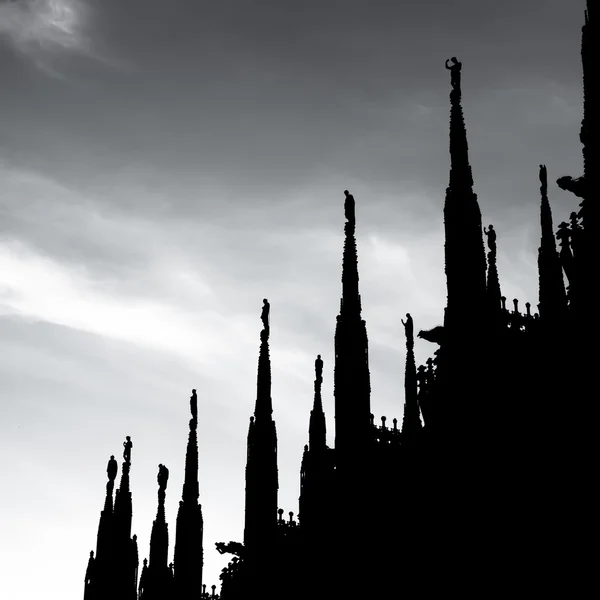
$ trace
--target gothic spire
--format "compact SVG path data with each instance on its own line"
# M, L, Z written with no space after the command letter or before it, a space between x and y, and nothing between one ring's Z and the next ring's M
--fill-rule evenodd
M539 291L539 304L540 318L544 321L548 319L555 320L564 318L567 310L567 301L562 269L559 255L557 250L553 227L552 214L547 192L547 170L545 165L540 165L539 171L541 198L541 208L540 212L541 224L541 241L538 253Z
M583 176L578 178L567 176L560 177L557 181L558 186L562 189L570 192L582 199L580 214L586 238L595 246L595 242L598 225L598 207L597 203L598 177L598 171L600 167L600 112L598 108L598 101L600 97L596 64L599 43L594 20L597 15L597 8L594 3L587 1L584 24L582 28L581 49L581 55L583 74L583 115L580 133L580 140L582 145L583 163ZM591 258L592 268L595 268L595 260Z
M168 527L165 516L165 501L169 472L166 466L160 464L157 478L158 486L158 504L157 515L152 526L150 541L150 554L148 564L144 559L144 566L140 583L140 600L161 600L172 595L172 572L168 564Z
M262 308L261 319L263 323L263 328L260 335L261 342L259 354L257 384L257 394L254 414L257 419L260 417L270 419L273 411L272 407L271 390L271 368L269 350L269 344L270 326L269 321L270 305L267 299L264 299Z
M582 44L581 51L583 74L583 116L580 134L580 140L583 146L584 174L584 180L593 175L592 170L597 167L598 155L598 148L592 145L598 143L598 116L597 99L598 99L595 50L598 45L596 38L598 33L593 30L595 22L592 17L593 11L597 11L597 7L592 8L593 3L588 0L586 4L585 21L582 30Z
M446 67L451 73L450 150L451 168L444 208L445 240L445 254L448 295L448 309L446 313L451 325L456 325L459 321L464 328L465 322L464 314L466 307L472 313L483 308L486 292L486 263L482 235L481 213L476 194L473 190L473 177L469 160L466 130L461 102L461 70L462 64L454 57L446 61Z
M314 404L310 414L309 433L309 443L310 451L318 452L326 448L326 424L325 415L323 410L321 394L323 363L320 355L318 355L315 364L315 370L316 376L314 384Z
M270 303L264 298L261 316L263 327L260 335L261 341L258 364L257 385L257 394L254 415L250 420L248 436L248 449L246 469L246 508L244 538L245 545L254 548L264 559L268 546L273 542L276 531L278 483L277 456L277 440L276 427L272 415L271 382L271 369L269 353L269 344L270 324L269 319Z
M112 550L113 522L113 495L118 466L113 454L107 464L107 472L108 480L106 486L106 493L104 507L101 514L98 531L96 554L96 561L99 557L102 559L108 557Z
M343 452L358 452L369 441L370 413L370 377L368 363L368 341L365 321L361 318L361 300L359 291L358 261L355 234L355 199L346 189L344 206L346 219L342 274L342 294L340 310L337 320L335 339L334 393L335 399L335 447Z
M194 388L190 398L190 409L192 417L189 422L189 436L186 454L185 469L185 475L182 496L183 502L197 503L199 496L198 467L198 452L197 429L198 423L197 400L197 394Z
M154 566L167 566L168 560L168 528L165 517L165 501L169 472L166 466L160 464L157 479L159 487L158 492L158 504L157 515L152 528L150 546L150 569Z
M190 408L192 417L189 422L189 436L186 454L184 482L182 496L179 507L176 526L176 538L174 554L174 575L177 592L181 597L199 598L202 587L203 555L203 520L201 508L199 501L198 462L198 448L197 433L198 419L196 390L193 388L190 400Z
M401 433L403 443L413 444L422 427L419 413L417 383L417 376L414 352L414 328L412 316L408 312L406 315L406 321L402 321L405 329L406 343L405 388L405 397L404 410Z
M348 190L344 190L345 201L344 205L346 221L345 226L345 236L343 256L342 277L342 295L340 311L341 315L345 318L353 318L360 319L361 311L361 302L359 290L358 260L355 233L356 222L355 217L355 200Z
M115 500L114 512L115 516L115 526L118 532L118 536L124 539L129 539L131 535L132 511L132 501L130 485L131 452L133 445L130 436L126 436L126 440L123 444L123 457L122 470L120 484Z

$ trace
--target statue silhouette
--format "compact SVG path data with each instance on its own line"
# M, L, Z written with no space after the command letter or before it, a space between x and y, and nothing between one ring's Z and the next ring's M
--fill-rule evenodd
M488 246L491 252L496 253L496 231L491 223L488 230L484 226L484 232L487 237Z
M197 421L197 396L196 389L192 389L192 394L190 398L190 406L191 412L193 419Z
M346 197L344 205L345 213L345 217L349 223L355 223L355 201L354 196L350 194L348 190L345 190L344 193Z
M133 446L130 436L126 436L126 440L123 444L124 449L123 454L123 458L125 462L130 462L131 458L131 450Z
M114 482L116 478L118 467L117 461L115 459L114 455L111 455L110 459L107 466L107 472L109 480Z
M407 340L413 340L414 336L414 329L413 320L410 314L406 312L406 322L403 320L401 320L402 324L403 324L405 329L405 333Z
M263 299L263 305L261 315L261 319L263 324L264 330L268 331L269 329L269 321L270 305L267 299Z
M454 91L459 88L460 82L460 72L462 67L462 63L458 61L456 57L453 57L445 61L445 68L451 71L451 85Z
M169 476L169 471L167 467L159 463L159 471L157 479L159 486L159 490L164 492L166 489Z
M316 378L318 381L322 381L323 362L321 358L321 355L318 355L316 360L315 361L315 366Z

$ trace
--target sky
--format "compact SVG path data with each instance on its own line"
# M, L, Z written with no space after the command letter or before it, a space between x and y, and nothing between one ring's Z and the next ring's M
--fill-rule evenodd
M443 61L455 55L463 62L463 101L475 184L485 224L493 223L498 233L498 266L504 295L536 306L539 232L539 163L548 167L555 226L577 208L576 200L553 183L560 175L581 175L580 125L582 100L580 37L585 0L301 0L218 0L0 0L0 474L0 597L9 600L74 600L82 598L88 555L95 546L110 454L120 459L126 434L132 437L133 532L138 536L140 560L148 556L150 531L157 507L157 465L163 462L170 470L166 504L172 558L176 512L182 490L191 388L198 389L200 498L204 516L205 584L214 584L229 558L216 553L214 542L243 539L244 481L248 420L254 409L262 298L271 301L272 396L278 435L279 503L286 513L298 510L299 469L313 398L314 360L319 353L325 362L323 392L329 443L333 445L333 334L339 307L345 188L355 195L361 296L369 337L373 414L402 420L405 343L401 318L410 311L419 330L441 324L445 299L442 208L448 179L449 76ZM421 339L415 350L420 363L436 348Z

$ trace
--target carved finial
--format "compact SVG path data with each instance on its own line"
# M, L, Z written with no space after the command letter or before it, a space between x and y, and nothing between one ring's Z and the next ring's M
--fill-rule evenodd
M279 522L283 522L283 516L284 510L281 508L279 508L277 512L278 512L278 520Z
M517 298L513 299L514 311L515 314L517 314L519 313L518 304L519 302Z
M506 308L506 302L507 298L504 296L502 296L501 299L502 306L502 310L504 311L508 310Z
M383 416L381 417L382 429L385 429L386 427L386 420L387 420L386 416Z
M291 511L287 514L289 514L289 523L292 523L293 522L293 518L294 514L293 511Z
M527 317L531 317L531 304L530 302L526 302L525 304Z
M114 482L116 478L118 467L117 462L115 459L114 455L111 455L110 459L107 466L107 472L109 481Z
M393 421L393 428L395 432L397 430L397 426L398 422L397 418L394 418Z
M123 457L124 461L129 463L131 459L131 450L133 446L130 436L126 436L126 440L123 444L124 449L123 453Z

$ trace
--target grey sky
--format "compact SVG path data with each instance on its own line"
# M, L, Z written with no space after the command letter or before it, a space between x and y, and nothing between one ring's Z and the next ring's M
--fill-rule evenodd
M360 284L369 335L374 414L402 418L404 345L401 317L410 310L419 329L441 323L444 301L442 205L448 178L448 76L443 60L455 54L463 63L463 99L475 181L485 223L493 222L498 232L499 268L504 294L537 304L538 164L547 163L550 179L580 173L581 71L579 53L584 0L404 0L219 1L165 0L0 0L0 347L0 444L5 490L0 501L0 598L80 599L88 553L94 547L109 455L119 455L125 435L133 437L132 489L140 558L147 556L151 524L156 510L156 469L160 461L171 470L166 504L173 547L176 510L182 487L190 389L197 388L199 397L200 485L205 522L205 580L210 586L227 560L214 550L214 541L242 540L246 424L254 406L262 297L272 304L273 405L279 436L280 507L297 511L301 451L307 438L316 353L323 354L328 437L333 442L332 382L333 332L339 305L343 223L343 189L350 189L356 197ZM556 224L577 207L570 196L551 185L550 195ZM416 354L423 361L434 348L421 341Z

